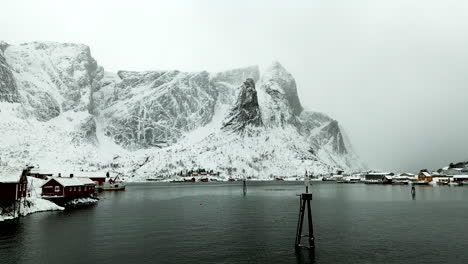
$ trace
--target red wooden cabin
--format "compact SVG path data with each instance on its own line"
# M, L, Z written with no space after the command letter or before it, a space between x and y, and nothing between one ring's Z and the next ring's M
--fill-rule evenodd
M106 180L106 177L104 176L92 176L94 177L90 177L88 178L96 184L96 188L103 188L104 184Z
M0 201L14 201L27 196L27 177L28 169L20 170L22 169L16 169L6 168L0 165Z
M71 176L69 177L55 177L50 179L42 185L42 196L48 198L63 198L68 197L72 198L85 197L89 197L95 193L95 183L88 178L80 178Z

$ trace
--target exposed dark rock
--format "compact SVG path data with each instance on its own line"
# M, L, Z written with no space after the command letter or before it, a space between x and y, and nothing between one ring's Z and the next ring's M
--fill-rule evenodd
M240 88L240 90L237 101L226 118L226 120L223 125L222 129L226 131L231 131L243 134L248 127L259 127L263 125L262 121L258 102L257 93L255 89L255 83L252 78L248 78Z

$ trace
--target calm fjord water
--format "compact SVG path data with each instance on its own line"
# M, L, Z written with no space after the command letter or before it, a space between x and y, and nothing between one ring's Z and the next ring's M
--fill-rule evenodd
M150 183L129 185L126 192L106 192L97 206L61 212L47 212L33 214L23 218L18 222L0 222L0 263L197 263L435 263L468 263L468 187L416 187L416 198L412 200L409 186L390 186L355 184L316 183L312 186L313 198L312 206L317 249L314 257L294 251L294 239L299 207L298 194L305 189L300 182L248 182L248 194L243 197L241 183Z

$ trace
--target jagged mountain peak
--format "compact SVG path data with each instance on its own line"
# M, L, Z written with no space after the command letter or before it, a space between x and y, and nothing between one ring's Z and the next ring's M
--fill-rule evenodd
M302 106L298 97L296 83L292 75L278 62L275 62L263 72L259 84L259 99L261 103L262 112L265 123L268 127L283 127L286 125L297 125L298 117L303 110Z
M7 42L3 41L0 40L0 54L4 52L9 45Z
M262 79L267 80L269 79L274 80L283 80L287 82L295 81L294 80L294 78L290 72L286 70L286 69L280 62L276 61L272 63L267 67L266 68L262 74ZM278 89L284 88L282 87L278 87ZM282 92L286 92L288 91L284 91Z
M227 82L236 83L240 80L244 81L248 78L252 78L256 83L259 80L260 76L260 71L258 66L257 65L254 65L245 67L214 73L212 76L212 80L215 82Z
M287 101L294 115L298 115L304 110L301 104L298 96L296 83L294 78L279 62L275 61L269 66L263 74L261 80L262 84L262 88L268 93L274 93L281 94Z
M58 42L52 41L33 41L31 42L27 42L21 43L18 45L24 47L28 46L38 50L43 49L56 48L60 47L62 48L66 47L82 49L90 53L90 49L88 45L77 43Z
M230 111L224 122L222 129L225 131L230 131L235 132L241 134L245 134L249 128L254 127L259 127L263 125L262 119L258 102L257 93L255 86L255 82L252 78L248 78L239 88L239 94L236 102Z

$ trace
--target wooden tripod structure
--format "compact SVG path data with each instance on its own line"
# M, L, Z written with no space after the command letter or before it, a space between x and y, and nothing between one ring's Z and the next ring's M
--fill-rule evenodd
M296 235L295 246L298 248L302 247L309 249L315 249L315 241L313 229L312 215L311 206L312 194L307 192L300 195L300 206L299 217L297 225L297 230ZM307 210L308 230L308 235L302 235L304 221L304 217ZM308 237L308 245L301 244L302 237Z

